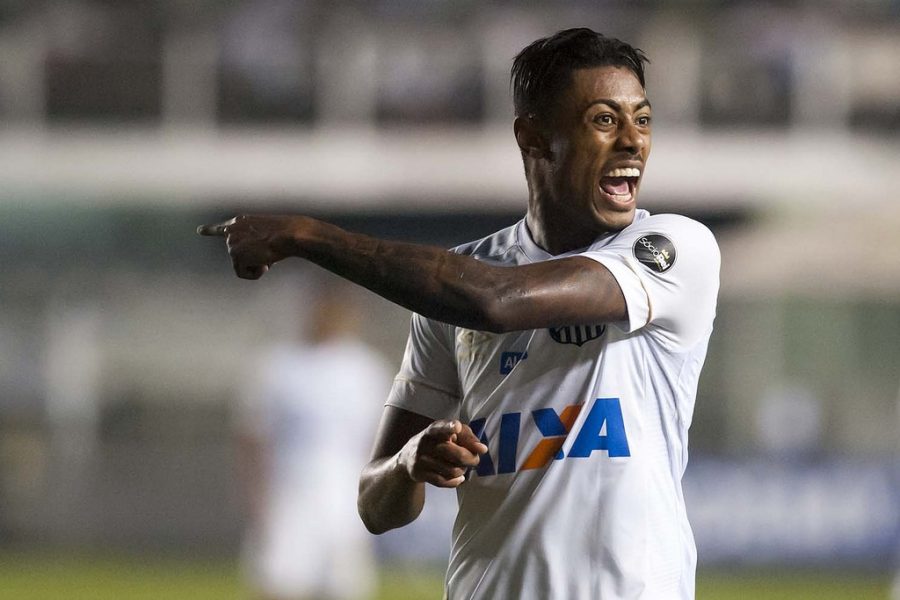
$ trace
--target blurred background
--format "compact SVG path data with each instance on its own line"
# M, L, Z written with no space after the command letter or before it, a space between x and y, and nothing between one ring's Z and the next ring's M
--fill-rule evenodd
M240 598L247 592L238 562L245 517L235 449L236 402L260 351L287 340L305 323L319 271L301 263L280 265L258 283L235 279L221 243L194 236L195 226L243 212L304 212L372 235L450 247L518 221L525 209L526 188L513 133L508 74L513 56L530 41L566 27L587 26L642 47L651 59L646 87L654 108L654 149L640 197L645 209L693 216L714 229L724 254L719 314L697 400L685 488L700 555L698 598L888 598L900 550L900 3L895 0L481 2L473 0L288 1L284 0L0 1L0 562L1 598ZM439 598L455 495L432 489L421 521L376 539L381 598ZM360 336L394 370L400 363L410 314L368 294Z

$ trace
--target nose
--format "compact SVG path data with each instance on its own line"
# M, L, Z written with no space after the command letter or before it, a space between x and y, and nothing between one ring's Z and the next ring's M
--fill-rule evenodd
M639 154L646 142L644 136L637 128L634 123L627 119L622 121L618 133L616 140L616 149L634 155Z

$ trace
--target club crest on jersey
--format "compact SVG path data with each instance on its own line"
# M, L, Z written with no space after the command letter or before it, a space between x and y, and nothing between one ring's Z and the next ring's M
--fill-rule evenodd
M574 344L580 347L587 342L601 337L604 333L606 329L606 324L601 325L571 326L549 328L548 331L551 337L555 342L563 344Z
M676 258L676 250L674 245L667 237L660 234L649 234L638 238L633 247L633 252L636 259L644 265L656 272L663 273L672 267Z

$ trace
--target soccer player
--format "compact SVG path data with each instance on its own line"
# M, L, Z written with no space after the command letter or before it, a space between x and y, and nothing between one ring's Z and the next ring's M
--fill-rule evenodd
M380 414L380 404L390 387L390 374L380 357L358 339L357 333L362 315L346 286L323 285L309 304L309 319L303 337L268 348L253 366L236 407L237 459L248 512L243 557L247 582L256 600L361 600L372 596L375 580L375 558L371 540L356 518L355 479L369 451L368 440Z
M533 42L516 57L512 70L515 111L514 133L524 164L529 193L527 213L518 224L449 252L432 247L376 240L302 216L245 216L201 228L203 234L224 236L237 274L248 279L261 276L274 262L290 256L303 257L414 311L405 358L384 409L371 460L361 474L358 501L360 515L371 532L382 532L414 521L424 505L426 484L457 488L459 506L446 581L446 596L452 599L686 599L694 597L695 548L680 484L687 459L687 440L698 380L714 318L718 286L719 252L712 234L701 224L678 215L651 215L636 205L651 143L651 107L645 93L643 53L627 44L586 29L572 29Z

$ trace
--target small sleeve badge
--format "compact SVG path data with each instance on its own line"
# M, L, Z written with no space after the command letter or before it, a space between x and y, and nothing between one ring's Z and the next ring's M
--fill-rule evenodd
M676 259L676 250L674 244L666 236L659 234L649 234L639 237L633 247L633 252L636 259L645 266L658 273L662 273L670 269L673 265Z

